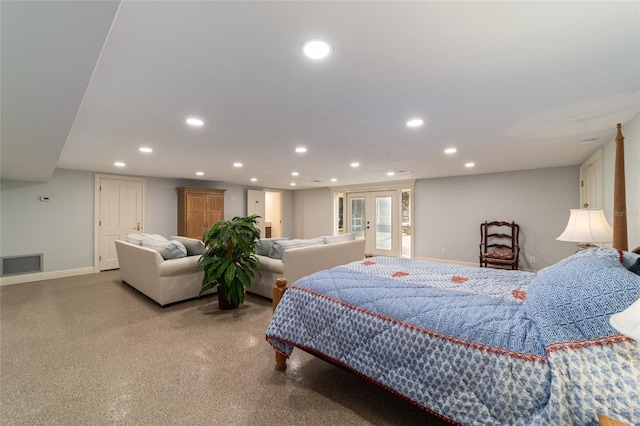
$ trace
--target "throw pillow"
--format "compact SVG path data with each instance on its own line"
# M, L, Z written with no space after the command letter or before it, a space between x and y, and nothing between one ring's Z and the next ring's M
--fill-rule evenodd
M282 259L283 253L288 249L304 247L320 245L324 245L324 239L320 238L308 239L297 239L285 240L279 241L274 243L268 255L268 257L276 259Z
M141 233L131 233L126 236L126 242L133 244L140 245L142 245L142 241L149 236L147 235L149 234Z
M181 258L187 256L187 251L184 245L180 241L174 240L169 241L165 239L163 241L153 236L150 236L142 241L142 246L153 249L159 252L163 259L168 260L172 259Z
M288 240L288 238L265 238L258 241L255 246L255 254L257 255L268 256L271 249L274 243L284 240Z
M183 244L186 249L188 257L189 256L205 254L206 248L202 241L197 239L180 236L171 236L170 239L178 241Z
M640 275L640 258L638 258L634 264L630 267L629 266L629 271L630 271L638 275Z

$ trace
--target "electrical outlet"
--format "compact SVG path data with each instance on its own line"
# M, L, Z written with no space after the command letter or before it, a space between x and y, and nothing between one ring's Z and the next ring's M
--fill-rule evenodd
M447 249L446 248L442 248L441 251L442 254L446 254L447 253Z
M531 255L530 259L529 259L531 264L535 264L536 262L536 257L532 256Z

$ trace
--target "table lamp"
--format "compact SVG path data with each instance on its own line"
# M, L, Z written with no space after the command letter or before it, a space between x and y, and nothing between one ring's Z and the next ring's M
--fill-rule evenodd
M628 308L611 316L609 322L619 332L637 341L640 341L640 299L628 307Z
M604 243L611 242L613 232L607 221L602 209L570 209L570 215L568 223L565 230L556 239L561 241L578 242L580 248L595 247L594 243Z

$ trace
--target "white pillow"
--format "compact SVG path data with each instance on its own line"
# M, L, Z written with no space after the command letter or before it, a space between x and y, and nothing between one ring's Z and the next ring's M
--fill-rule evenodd
M169 241L163 238L165 240L159 239L155 236L150 236L142 241L142 246L144 247L153 249L159 252L162 257L166 260L187 257L187 251L184 245L180 241L174 240Z
M144 240L147 236L148 238L148 234L142 233L131 233L126 236L126 241L129 243L138 245L142 245L142 240Z
M182 243L186 249L188 256L199 255L204 254L206 250L204 243L200 240L192 238L180 236L171 236L170 239L178 241Z
M306 247L310 246L323 245L324 243L322 238L318 237L313 239L298 239L284 240L278 241L273 244L269 253L268 257L275 259L282 259L283 253L287 250L293 248Z
M254 248L255 254L264 256L268 256L270 251L272 247L276 242L284 240L288 240L288 238L263 238L256 243Z

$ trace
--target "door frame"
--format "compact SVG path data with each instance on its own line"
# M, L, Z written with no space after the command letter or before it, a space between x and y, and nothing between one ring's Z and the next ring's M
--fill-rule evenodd
M585 203L589 204L588 208L604 209L604 195L603 191L604 185L604 178L602 162L602 148L600 148L585 161L580 167L580 208L584 208ZM585 176L590 169L592 170L597 169L596 178L596 188L589 188L589 181L585 181ZM595 200L590 199L589 194L594 192ZM605 215L607 212L605 209Z
M142 210L143 230L146 223L146 211L147 179L133 176L115 175L104 174L96 173L94 179L94 264L93 266L95 274L100 272L100 264L99 260L101 255L100 250L100 225L101 203L100 187L102 179L130 181L136 181L142 183Z
M398 196L398 203L401 203L403 190L410 190L410 213L412 218L415 217L414 212L415 203L413 198L415 193L415 179L407 180L387 182L372 184L365 184L337 186L330 187L331 191L332 207L333 214L331 220L332 231L334 235L338 235L338 194L343 194L344 200L344 209L343 213L346 214L347 194L355 192L376 192L389 191L393 190L397 192ZM393 227L397 227L398 236L401 238L402 234L401 213ZM411 237L410 254L409 258L413 258L415 239ZM397 256L401 258L402 254L401 249ZM345 221L347 220L345 215Z
M383 191L350 192L346 193L345 216L350 220L347 220L347 233L353 233L353 221L352 200L355 198L361 198L365 200L365 210L362 224L364 237L367 241L365 251L366 253L374 255L400 257L402 252L401 248L402 229L400 217L401 192L397 190L387 190ZM378 222L377 201L378 197L390 197L392 201L391 207L391 246L389 250L377 249L378 235ZM369 237L373 234L373 239Z

